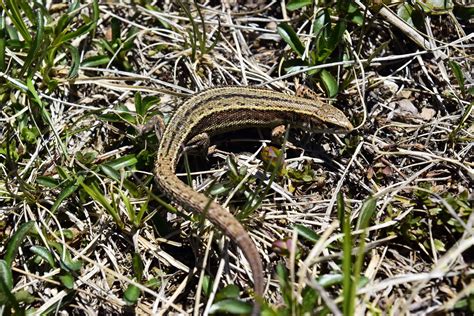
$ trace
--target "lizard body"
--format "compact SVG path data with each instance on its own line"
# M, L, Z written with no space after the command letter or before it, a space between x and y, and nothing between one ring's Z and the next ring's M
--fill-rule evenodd
M353 129L352 125L344 114L336 108L321 101L292 96L266 89L251 87L225 86L205 90L194 95L184 102L177 110L167 125L161 140L154 169L155 178L162 192L175 202L184 208L203 215L226 234L240 248L251 267L253 277L255 297L262 298L265 285L262 260L254 243L245 229L235 217L220 205L204 195L195 191L178 178L175 173L179 159L185 145L195 139L229 131L252 127L273 127L284 124L289 124L293 127L308 129L314 132L346 133ZM259 315L259 304L255 302L252 314Z

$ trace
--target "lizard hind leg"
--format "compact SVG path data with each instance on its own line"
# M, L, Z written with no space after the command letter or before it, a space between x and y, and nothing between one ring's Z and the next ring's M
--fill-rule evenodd
M186 154L195 154L200 155L207 156L210 146L210 138L208 134L206 133L200 133L191 138L186 144L183 149L183 152L186 152Z

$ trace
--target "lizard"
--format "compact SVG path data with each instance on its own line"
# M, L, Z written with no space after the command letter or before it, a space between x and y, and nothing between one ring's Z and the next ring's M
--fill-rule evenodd
M255 300L252 311L252 315L258 315L260 311L260 301L263 297L265 285L263 263L255 244L242 224L228 211L216 202L202 194L195 191L175 175L176 168L185 145L201 142L206 142L209 146L209 137L221 133L245 128L262 127L272 128L278 126L289 124L291 128L295 127L319 133L348 133L354 128L344 113L337 108L321 101L286 94L267 89L247 86L222 86L208 89L195 94L185 101L172 116L161 137L154 168L155 180L162 193L180 206L193 212L203 214L205 218L220 229L239 247L250 266L253 279Z

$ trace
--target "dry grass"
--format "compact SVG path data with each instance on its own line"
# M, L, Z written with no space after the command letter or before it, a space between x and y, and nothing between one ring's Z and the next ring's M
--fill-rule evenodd
M208 311L216 298L222 301L224 285L235 284L245 299L249 299L250 280L249 267L238 249L205 221L187 211L167 205L154 184L151 170L158 141L153 133L141 135L140 128L160 112L166 121L187 94L217 85L257 85L291 93L303 82L324 96L323 84L306 67L288 74L285 63L295 59L295 52L277 35L276 26L283 21L293 26L306 49L313 48L312 10L287 11L279 2L250 1L224 6L214 0L200 7L207 37L204 46L194 50L192 43L203 30L195 5L190 6L198 32L179 5L164 1L153 7L127 4L102 4L94 38L89 32L70 43L79 48L82 60L92 56L109 56L108 62L100 65L81 65L74 80L66 77L70 65L64 57L54 64L49 75L58 85L50 91L44 84L41 64L33 75L35 88L50 115L52 126L43 122L30 94L17 89L27 82L16 76L26 52L6 49L6 68L3 73L2 108L0 123L0 220L3 230L0 252L6 256L8 242L22 224L34 220L34 225L18 247L13 263L13 294L28 291L30 300L19 305L35 313L61 311L73 313L201 314ZM426 44L406 33L414 28L389 22L390 11L376 15L368 14L364 29L350 24L340 43L341 50L330 59L309 69L328 69L342 86L332 103L344 111L357 128L349 135L309 135L293 130L290 134L285 167L294 173L271 182L259 154L270 141L269 131L229 133L212 141L216 147L208 159L190 158L194 186L197 191L224 190L218 200L232 209L245 207L247 193L271 186L259 207L241 219L259 248L265 264L268 285L264 300L282 315L302 313L301 304L314 302L304 293L318 293L310 313L341 313L344 299L342 281L326 287L324 279L342 274L343 236L336 206L339 191L345 196L345 210L350 217L354 260L364 252L356 298L352 303L356 314L390 314L471 313L473 309L473 153L472 85L473 35L466 22L451 14L425 16ZM376 208L367 231L356 229L362 205L370 197L376 198ZM100 41L113 41L113 23L120 24L121 51L107 53ZM137 304L128 304L124 293L131 283L142 291ZM144 115L135 115L138 93L145 104L145 97L156 96ZM275 274L278 263L287 268L289 281L285 289ZM53 267L30 248L42 247L52 255ZM230 176L228 156L243 173L237 181ZM455 62L465 77L464 87L457 80L451 63ZM80 269L68 268L67 254L82 263ZM66 288L64 279L71 276L74 290ZM85 15L91 15L91 3L80 8ZM60 8L51 15L57 21L66 8Z

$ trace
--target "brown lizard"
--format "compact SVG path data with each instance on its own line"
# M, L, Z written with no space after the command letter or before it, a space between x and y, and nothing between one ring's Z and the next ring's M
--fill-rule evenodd
M203 215L211 222L224 232L242 251L252 270L255 295L257 299L252 310L252 315L258 315L260 310L258 300L262 299L265 285L262 260L254 243L245 229L235 217L220 205L204 195L195 191L176 176L175 172L178 161L185 145L205 139L216 134L239 129L253 127L274 127L285 124L298 128L306 129L313 132L346 133L353 129L352 125L345 115L337 108L319 101L289 95L262 88L230 86L223 86L202 91L192 96L181 105L172 117L163 134L158 151L154 171L155 177L159 187L169 198L184 208Z

